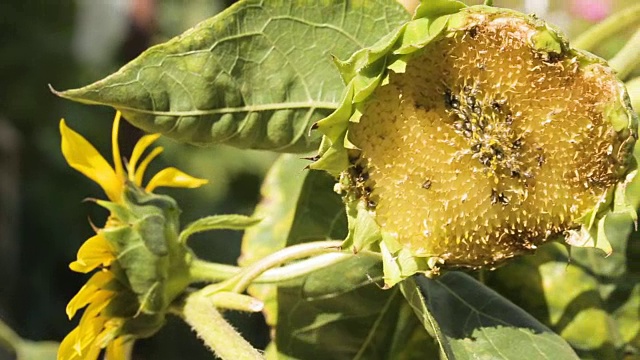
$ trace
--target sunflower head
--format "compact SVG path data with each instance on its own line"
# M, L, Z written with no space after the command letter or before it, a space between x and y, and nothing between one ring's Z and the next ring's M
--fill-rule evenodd
M114 167L110 165L87 140L61 122L62 151L69 164L99 184L104 189L109 201L97 200L98 204L110 211L110 215L103 228L96 229L96 235L86 241L78 251L77 260L69 265L73 271L85 273L99 269L67 305L67 314L71 319L78 310L86 307L79 324L61 343L58 358L63 359L96 359L102 349L106 349L108 358L122 359L133 339L151 336L161 328L170 304L189 284L189 265L193 254L179 239L179 209L174 199L164 195L154 194L153 190L159 186L196 187L205 184L206 180L194 178L174 168L167 168L156 174L146 186L142 187L144 173L150 161L161 152L163 148L155 148L147 157L141 158L145 150L159 135L147 135L136 144L125 171L120 156L117 140L119 113L114 123L113 138Z
M445 266L492 267L506 259L532 250L547 240L565 236L571 244L595 246L610 251L603 229L607 213L625 208L624 189L635 173L636 161L632 154L637 134L637 122L623 85L603 60L570 47L566 40L553 28L534 17L508 10L484 6L467 7L456 1L438 1L421 4L414 19L370 49L365 49L338 65L348 85L339 110L317 124L324 135L320 160L311 167L326 170L341 178L338 187L347 202L351 231L346 246L379 248L385 260L385 274L388 286L418 271L432 273Z

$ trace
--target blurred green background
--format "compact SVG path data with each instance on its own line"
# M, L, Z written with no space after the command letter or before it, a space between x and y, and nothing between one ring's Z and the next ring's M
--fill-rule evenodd
M26 339L60 341L75 325L77 320L68 322L64 310L67 302L87 280L87 276L71 272L68 267L81 243L93 234L88 217L100 225L107 213L91 203L81 202L86 197L103 197L99 187L67 166L60 152L59 121L63 116L71 127L85 136L105 154L109 155L110 127L115 112L111 109L81 105L59 99L50 93L47 83L60 90L84 85L110 74L152 44L165 41L228 6L232 0L3 0L0 6L0 318ZM150 171L173 164L193 175L209 179L210 183L199 190L165 191L177 199L183 210L182 220L185 224L202 216L223 213L250 214L259 198L259 187L265 172L275 158L276 154L237 150L227 147L195 148L161 139L165 152ZM570 1L515 0L495 1L495 5L509 7L535 13L574 36L606 15L633 4L638 0L574 0ZM183 323L175 318L158 335L136 344L135 359L206 359L212 357ZM199 236L191 242L199 256L213 261L234 264L239 254L241 233L218 232ZM261 316L231 313L231 320L257 347L264 347L269 338ZM128 125L121 132L121 144L125 157L141 133ZM606 59L622 46L626 33L602 45L596 52ZM13 358L11 354L0 348L0 360Z

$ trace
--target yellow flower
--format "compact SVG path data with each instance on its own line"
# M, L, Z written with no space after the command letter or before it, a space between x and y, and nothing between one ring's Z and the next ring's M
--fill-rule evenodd
M135 338L151 335L161 327L168 302L152 302L160 299L170 301L177 295L176 286L164 286L173 279L156 275L165 273L169 265L176 267L174 283L181 283L188 252L176 246L177 241L171 242L169 251L157 253L156 248L148 249L139 244L159 242L163 244L177 238L177 234L160 229L159 233L163 236L160 240L144 238L155 234L144 233L145 223L151 213L154 217L162 216L167 209L174 209L175 203L172 199L166 200L163 206L137 208L136 196L157 196L151 193L155 188L163 186L193 188L206 184L206 180L195 178L171 167L158 172L142 189L144 173L150 162L162 152L162 147L155 148L143 159L142 154L160 135L155 134L142 137L135 147L125 169L121 160L118 142L118 134L120 115L118 111L112 129L113 168L85 138L68 127L62 119L60 126L62 141L62 152L69 165L102 186L110 202L97 202L112 211L106 226L84 243L77 252L77 260L69 265L73 271L84 273L99 269L69 302L66 311L70 319L74 317L77 311L86 307L78 326L64 338L58 352L58 359L84 359L95 360L104 348L109 360L126 359ZM164 218L170 229L177 228L177 215ZM141 195L131 195L133 191Z
M121 114L117 111L112 130L113 168L85 138L68 127L63 119L60 123L60 130L62 137L62 152L69 165L100 185L110 200L114 202L121 202L126 181L130 181L138 186L142 186L143 176L150 162L163 151L162 147L155 148L147 157L140 161L143 153L153 142L159 138L160 134L154 134L143 136L136 145L129 160L126 172L122 164L118 142L119 125ZM207 180L195 178L175 168L171 167L158 172L149 182L145 188L146 192L151 192L158 187L174 187L195 188L207 183Z

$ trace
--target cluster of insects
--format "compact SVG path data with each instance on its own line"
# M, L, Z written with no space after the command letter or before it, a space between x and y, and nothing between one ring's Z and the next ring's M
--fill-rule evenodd
M362 160L358 154L350 154L349 159L351 165L349 167L346 173L347 178L345 180L347 184L346 185L349 189L348 193L358 199L362 199L369 210L374 210L377 204L372 194L373 190L371 182L369 179L369 174L367 168L362 164Z
M501 178L506 177L518 180L526 187L528 179L533 177L532 173L526 169L520 158L521 150L525 144L521 135L515 134L513 127L514 117L505 100L481 98L479 89L466 85L456 92L445 86L444 93L444 105L453 120L451 124L455 132L465 139L469 146L467 152L481 164L482 171L489 177ZM509 204L509 197L495 188L491 195L491 203ZM540 167L544 162L544 157L541 153L537 161Z

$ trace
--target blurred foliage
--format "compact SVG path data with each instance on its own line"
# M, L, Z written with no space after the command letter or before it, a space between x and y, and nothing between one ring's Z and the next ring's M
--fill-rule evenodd
M47 83L59 88L71 88L107 75L129 60L125 54L132 50L124 48L128 38L116 39L115 51L102 67L80 62L74 57L73 41L77 38L78 6L74 0L47 1L27 0L0 1L0 76L3 80L0 89L0 115L10 121L21 138L20 159L21 210L16 238L0 240L17 242L20 251L19 268L0 276L16 276L16 287L4 293L12 294L11 299L0 299L0 314L22 337L34 340L61 340L75 324L67 319L64 310L66 304L86 280L85 276L73 273L68 268L80 244L93 234L88 218L100 225L108 214L95 205L81 201L88 197L104 198L100 188L67 166L60 152L59 119L64 117L68 123L93 142L103 154L110 155L109 139L113 110L99 107L90 107L59 99L50 93ZM178 199L183 211L182 222L187 223L201 216L219 213L251 213L257 200L260 183L274 158L273 154L242 151L230 148L196 148L164 140L165 153L152 164L150 173L169 164L178 165L187 172L210 180L210 184L196 193L182 190L165 191ZM156 2L157 26L150 41L165 41L229 5L223 1L196 1L162 0ZM171 318L168 325L155 338L140 342L135 352L144 358L174 359L187 355L193 359L207 359L211 356L181 320ZM215 239L205 235L195 235L192 244L202 257L219 262L234 263L239 255L240 234L222 231L216 233ZM264 347L267 335L261 315L229 314L232 319L256 345ZM128 154L139 132L130 126L122 129L123 155ZM128 27L123 35L129 36L131 32ZM116 16L115 11L103 15Z

